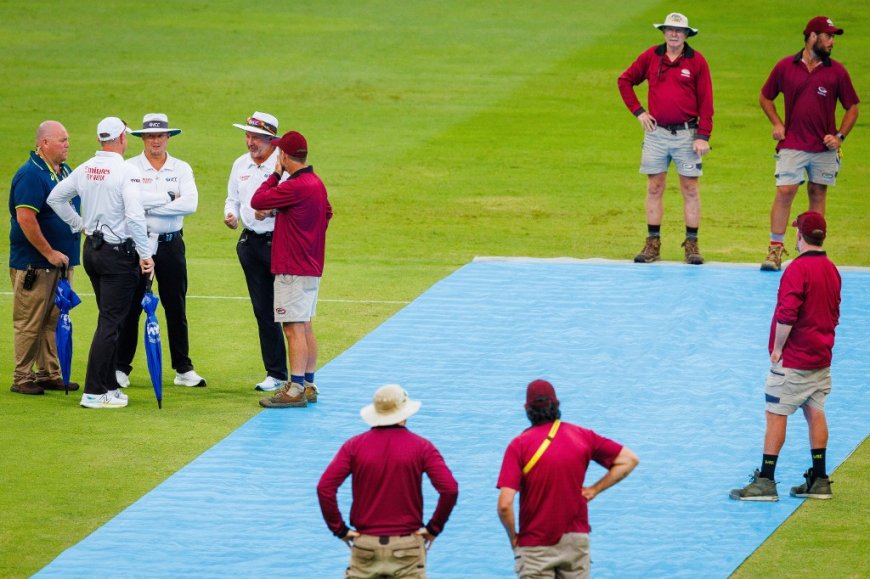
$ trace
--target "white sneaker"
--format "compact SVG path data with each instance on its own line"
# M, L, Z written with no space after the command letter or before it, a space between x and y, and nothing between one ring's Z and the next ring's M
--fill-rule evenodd
M108 393L110 397L115 397L120 399L126 401L128 400L128 396L120 390L118 389L114 389L116 390L109 390Z
M286 382L275 378L271 376L267 376L263 381L259 383L255 386L255 390L267 392L273 391L277 390L283 386Z
M122 408L127 406L127 399L118 397L118 391L114 390L100 395L83 393L80 403L80 406L87 408Z
M116 370L115 375L116 381L121 388L127 388L130 384L129 375L120 370Z
M174 384L177 385L189 387L206 387L206 380L197 374L193 369L189 371L184 373L176 373L176 376L174 380Z

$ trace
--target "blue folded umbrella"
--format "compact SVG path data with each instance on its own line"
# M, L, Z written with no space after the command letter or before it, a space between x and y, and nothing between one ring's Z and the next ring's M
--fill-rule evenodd
M144 344L148 369L158 404L158 408L162 408L162 350L159 324L155 313L160 300L152 292L153 275L147 280L145 292L141 304L146 314L146 319L144 333Z
M57 352L66 394L68 395L68 387L70 380L73 348L72 337L73 329L69 314L70 310L80 304L81 300L71 287L67 274L67 267L61 267L61 276L55 291L55 303L60 312L56 328L56 340Z

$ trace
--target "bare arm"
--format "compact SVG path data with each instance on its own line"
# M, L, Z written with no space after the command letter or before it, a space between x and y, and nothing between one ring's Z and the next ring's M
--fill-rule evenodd
M589 501L593 499L599 494L624 479L638 464L639 460L635 453L626 447L623 447L610 468L604 476L590 487L583 487L582 492L583 496Z
M858 117L858 104L855 104L845 111L841 125L841 129L838 132L844 136L847 136L854 126ZM836 135L826 135L824 138L824 142L828 149L831 150L839 149L843 141Z
M52 248L42 232L36 216L36 211L29 207L16 207L16 218L24 234L30 243L55 267L67 266L69 262L68 256Z
M497 504L497 510L499 518L507 534L512 547L517 547L517 536L515 524L514 499L517 492L515 489L505 488L501 488Z
M791 325L782 324L777 322L776 326L773 349L770 356L771 362L775 364L779 363L781 359L783 349L792 329Z
M785 129L784 124L781 118L778 114L774 101L766 98L761 93L759 96L759 104L773 126L772 136L774 140L781 141L785 139Z

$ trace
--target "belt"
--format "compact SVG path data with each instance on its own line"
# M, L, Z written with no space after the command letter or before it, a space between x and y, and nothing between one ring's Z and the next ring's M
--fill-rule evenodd
M252 230L248 229L244 229L244 232L248 235L269 240L271 240L273 233L272 231L262 233L258 233Z
M668 125L657 125L660 127L674 134L678 131L683 130L689 130L698 128L698 124L697 119L691 119L683 123L674 124Z
M178 230L178 231L167 233L163 233L158 235L158 242L169 242L174 239L179 238L183 236L183 230Z
M407 537L412 535L412 533L407 533L409 534L405 534L396 536L378 536L378 540L381 545L385 545L389 544L391 538L400 537Z

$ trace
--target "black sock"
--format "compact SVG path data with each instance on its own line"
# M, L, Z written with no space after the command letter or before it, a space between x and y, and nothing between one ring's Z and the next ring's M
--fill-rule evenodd
M774 480L774 476L778 455L763 454L762 466L761 468L760 477L762 477L770 480Z
M686 229L686 238L689 239L697 240L698 238L698 227L688 227L688 226L684 229Z
M661 225L656 225L648 224L648 236L651 237L660 237L660 231Z
M827 478L826 467L826 448L820 448L816 449L811 449L812 464L813 474L815 478Z

